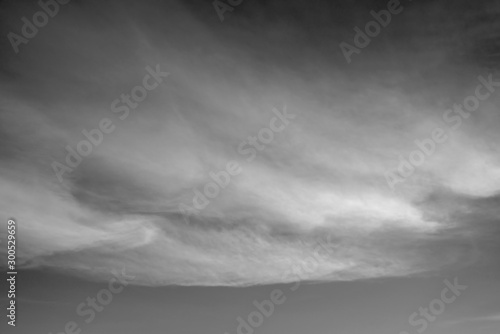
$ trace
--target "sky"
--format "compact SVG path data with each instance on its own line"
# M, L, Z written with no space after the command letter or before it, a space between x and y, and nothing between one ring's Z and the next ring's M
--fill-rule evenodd
M457 281L468 287L420 332L442 334L497 333L500 328L499 279L500 127L500 3L491 1L348 1L174 1L73 1L59 5L33 35L24 25L43 9L36 1L4 1L0 3L0 156L0 210L2 222L14 218L17 226L18 316L16 328L6 327L9 332L62 332L67 321L76 320L84 333L237 333L238 317L246 318L256 308L252 302L264 300L277 288L286 298L254 333L419 333L423 327L410 324L411 315L441 296L447 282ZM134 277L89 324L75 310L82 301L106 288L118 271ZM383 10L391 19L375 32L365 31L368 23ZM0 225L1 255L6 258L7 223ZM9 302L2 291L2 306Z

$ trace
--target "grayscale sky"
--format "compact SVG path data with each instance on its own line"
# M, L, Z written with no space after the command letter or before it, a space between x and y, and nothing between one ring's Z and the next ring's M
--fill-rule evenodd
M388 11L388 1L357 1L245 0L220 14L211 1L70 1L53 14L32 38L23 38L23 16L32 22L35 12L42 10L38 1L0 1L0 169L1 257L6 258L7 219L13 217L17 224L17 326L7 326L4 313L0 327L10 333L61 333L67 321L76 321L84 334L184 333L237 334L238 317L246 318L275 289L281 289L285 299L254 333L291 334L361 333L498 334L500 329L500 130L500 3L496 1L446 1L402 0L387 24L372 35L367 46L357 46L354 29L374 20L372 12ZM75 310L79 304L106 287L115 270L135 277L89 324ZM441 297L445 279L468 287L424 328L410 324L411 315ZM69 154L89 149L73 167ZM229 176L223 187L215 183L213 174ZM141 90L147 94L141 100L125 101ZM2 310L8 301L2 279ZM93 145L83 132L98 134ZM12 31L25 41L15 46ZM462 105L477 100L473 112ZM407 176L400 170L403 164L412 170ZM345 45L356 51L346 56Z

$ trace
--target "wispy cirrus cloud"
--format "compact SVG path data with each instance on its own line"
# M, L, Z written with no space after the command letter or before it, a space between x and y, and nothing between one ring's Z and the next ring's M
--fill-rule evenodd
M439 47L440 35L430 39L426 30L387 56L374 44L359 56L354 67L342 67L318 52L307 38L306 22L293 22L293 26L271 20L249 27L250 18L235 18L221 26L209 3L203 10L215 17L202 15L188 6L172 2L161 14L136 3L127 7L76 2L68 5L19 55L6 56L11 69L3 69L1 125L1 213L16 217L24 245L19 250L20 262L27 268L47 267L70 272L74 270L93 279L104 279L111 268L126 268L135 277L134 285L246 285L284 282L292 279L284 273L294 264L304 264L322 238L331 236L333 251L306 280L325 281L414 275L475 261L478 255L492 251L488 243L477 246L479 241L498 231L490 221L498 212L499 176L498 96L492 96L418 172L395 193L386 186L385 171L397 163L398 155L411 151L414 140L428 135L452 101L474 87L476 76L484 69L471 59L459 66L450 61L452 44ZM204 211L186 224L177 207L193 199L193 189L207 183L210 171L221 170L229 160L241 159L237 145L269 123L272 108L285 105L298 117L258 155ZM116 122L117 128L70 174L64 175L66 188L59 183L50 164L56 159L64 162L66 145L74 145L83 139L81 129L91 129L105 116ZM171 73L166 81L121 123L109 108L113 99L141 82L145 66L158 64ZM400 29L414 31L419 4L403 13L410 18ZM432 45L428 52L413 53L411 43ZM469 222L472 215L482 218L480 224ZM397 41L399 34L388 29L386 33ZM249 6L247 15L253 16L258 8ZM286 37L296 31L299 42ZM391 43L382 34L376 41ZM122 33L113 27L124 26Z

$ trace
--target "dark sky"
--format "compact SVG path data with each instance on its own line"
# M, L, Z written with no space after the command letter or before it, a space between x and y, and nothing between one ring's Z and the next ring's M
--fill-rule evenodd
M354 40L357 27L364 31L373 14L388 9L386 1L244 1L219 17L211 1L72 1L62 6L34 36L13 47L12 33L22 35L23 17L31 19L41 6L35 1L1 1L0 84L0 210L3 222L14 216L18 227L19 306L18 325L8 333L60 332L68 321L75 320L85 333L236 333L237 319L254 311L253 301L268 298L274 289L281 289L287 300L254 333L374 333L419 333L409 322L411 314L440 296L446 281L457 280L468 287L425 331L438 334L498 333L500 326L499 282L500 126L500 3L493 1L401 1L397 14L361 48ZM107 286L113 271L123 270L136 278L88 324L74 311L81 302ZM295 291L290 289L297 277L290 272L310 265L314 258L314 269L300 271L301 287ZM90 148L73 167L67 155ZM314 257L324 240L330 240L328 253ZM346 59L341 47L347 43L357 50ZM214 174L228 176L223 187L214 183ZM123 98L143 91L147 95L128 103ZM401 172L402 161L413 165L409 174ZM7 231L3 223L0 232L4 242ZM210 183L218 192L210 198ZM85 133L98 133L90 140Z

